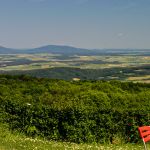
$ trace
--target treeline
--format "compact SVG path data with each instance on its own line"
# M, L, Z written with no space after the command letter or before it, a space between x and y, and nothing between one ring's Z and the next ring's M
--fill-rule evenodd
M70 80L73 78L79 78L82 80L101 80L99 79L109 80L114 79L114 78L118 80L125 80L129 77L132 76L136 76L149 75L150 65L142 65L144 66L134 67L122 67L114 68L96 69L88 69L72 68L66 67L43 69L34 70L18 71L0 71L0 74L20 75L24 74L25 75L29 75L33 77L48 78L54 78L59 79ZM141 71L138 71L139 70Z
M38 135L49 139L75 142L79 143L84 142L95 142L102 143L106 142L115 143L119 139L123 142L138 142L139 138L137 127L144 125L150 125L150 84L113 81L86 81L88 80L80 81L67 81L55 79L34 78L29 76L22 75L18 76L0 75L0 121L10 124L10 129L23 132L30 136L34 136Z

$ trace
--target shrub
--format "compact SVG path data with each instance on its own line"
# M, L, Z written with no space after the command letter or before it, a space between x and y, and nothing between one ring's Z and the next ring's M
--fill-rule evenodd
M144 125L149 125L150 117L150 105L149 101L150 93L150 86L147 84L123 83L118 81L114 82L96 81L84 81L74 82L58 80L41 79L26 77L3 76L0 79L1 82L0 87L0 122L7 122L13 130L18 130L25 133L30 136L34 136L39 135L51 139L68 141L80 143L85 142L89 143L94 142L103 143L107 142L111 143L128 142L138 142L139 139L137 127Z

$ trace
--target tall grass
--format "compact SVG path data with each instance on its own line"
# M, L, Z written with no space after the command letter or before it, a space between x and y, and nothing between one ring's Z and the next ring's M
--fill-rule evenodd
M141 150L143 149L143 145L141 143L140 145L136 144L124 144L120 145L110 144L105 145L95 144L78 144L63 142L50 141L37 137L33 139L33 138L26 137L26 136L20 133L16 132L10 132L7 126L8 125L0 124L0 150Z

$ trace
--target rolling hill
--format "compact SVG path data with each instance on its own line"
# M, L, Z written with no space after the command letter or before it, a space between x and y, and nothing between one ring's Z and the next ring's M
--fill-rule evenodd
M64 55L132 55L144 55L149 56L150 54L150 49L90 49L78 48L70 46L54 45L48 45L44 46L30 49L24 49L26 50L21 49L5 48L7 47L0 46L0 54L33 54L48 53Z
M66 55L76 55L74 54L83 55L92 55L96 53L96 51L94 51L87 49L77 48L69 46L65 46L51 45L46 45L48 46L44 46L36 48L28 49L24 50L18 49L7 48L2 46L0 46L0 54L30 54L45 53L59 54Z

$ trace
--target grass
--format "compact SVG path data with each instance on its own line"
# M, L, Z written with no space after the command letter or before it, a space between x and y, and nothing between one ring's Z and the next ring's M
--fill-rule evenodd
M98 144L79 144L64 142L49 141L44 139L38 138L30 138L25 136L25 135L18 133L17 132L13 133L10 131L8 129L7 125L0 124L0 150L140 150L144 149L143 144L140 145L136 144L123 144L119 145L111 144L102 145Z

